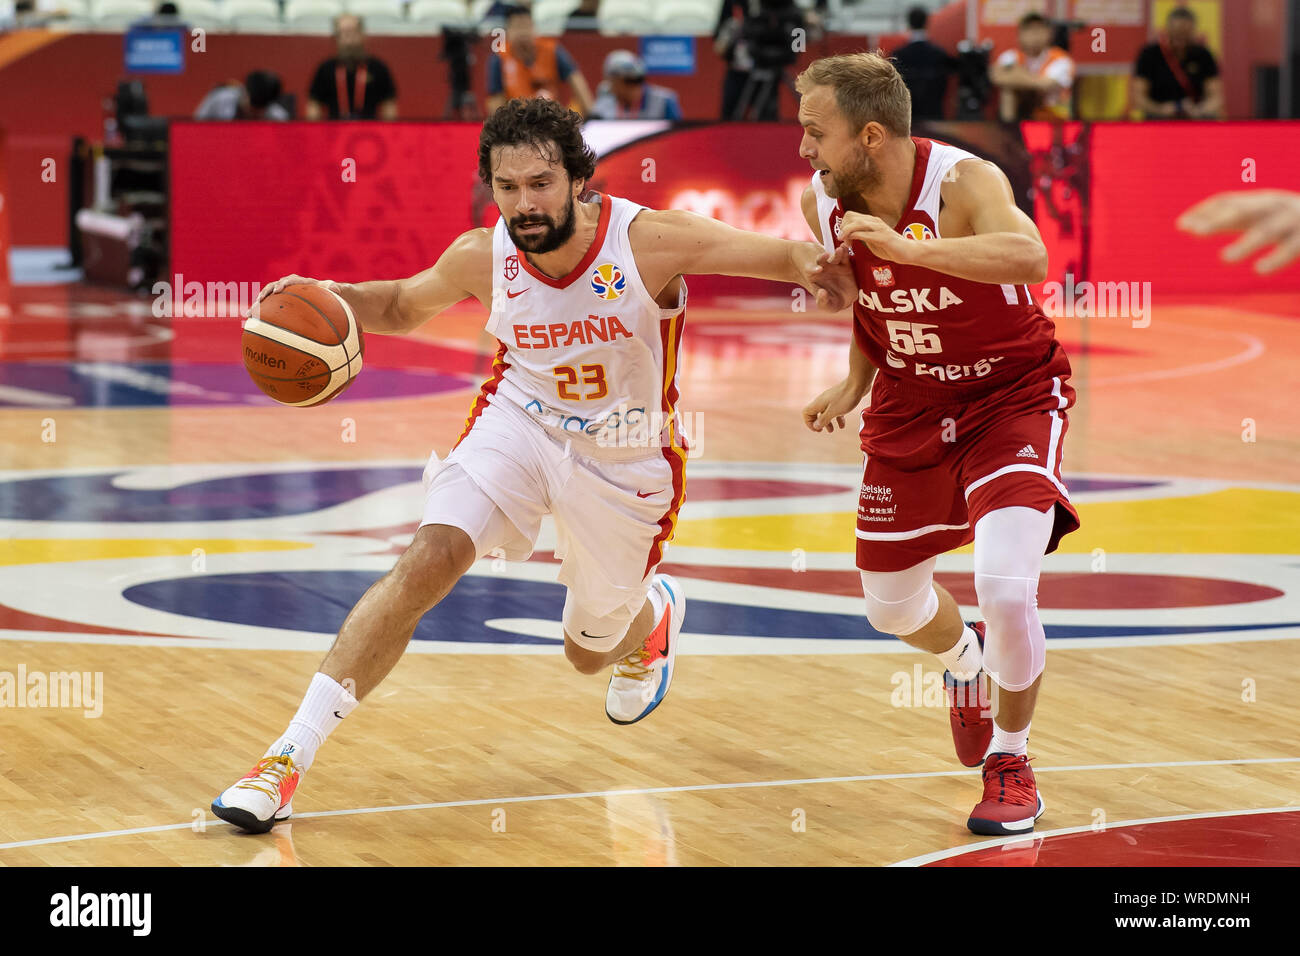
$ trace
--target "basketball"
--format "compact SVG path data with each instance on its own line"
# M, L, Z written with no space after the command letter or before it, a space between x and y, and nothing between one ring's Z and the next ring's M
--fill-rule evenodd
M364 336L348 303L323 285L295 284L260 301L243 325L242 350L246 370L262 392L284 405L309 406L324 404L342 393L361 371L364 352Z

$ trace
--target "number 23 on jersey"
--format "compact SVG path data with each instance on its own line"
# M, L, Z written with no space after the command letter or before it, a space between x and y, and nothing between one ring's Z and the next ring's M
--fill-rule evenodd
M577 369L571 366L561 366L553 368L553 374L557 379L557 392L560 399L568 401L591 400L603 398L609 393L603 365L597 364L586 364ZM581 385L581 389L575 390Z

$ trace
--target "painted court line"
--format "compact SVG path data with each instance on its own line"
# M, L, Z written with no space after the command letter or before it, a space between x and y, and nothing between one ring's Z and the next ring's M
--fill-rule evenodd
M997 838L920 855L890 864L893 867L918 867L936 861L995 847L1018 843L1026 843L1048 837L1088 832L1104 832L1113 829L1157 823L1200 819L1221 818L1249 815L1280 813L1300 813L1300 805L1285 807L1202 812L1131 820L1109 823L1100 828L1088 825L1048 830L1036 830L1031 833Z
M886 781L890 780L972 776L978 773L977 769L864 775L673 786L476 799L431 803L309 812L292 815L294 820L324 817L398 812L595 798L725 790ZM1142 769L1300 763L1300 757L1233 759L1100 764L1053 767L1035 767L1035 774L1063 772L1100 771L1116 769ZM0 851L193 828L194 821L182 823L34 839L0 844ZM997 845L1004 841L996 840L985 844L975 844L961 848L961 852L987 845ZM223 820L212 821L211 826L226 826ZM1022 835L1010 839L1027 839ZM1052 833L1074 831L1044 831ZM1264 811L1238 811L1243 813Z

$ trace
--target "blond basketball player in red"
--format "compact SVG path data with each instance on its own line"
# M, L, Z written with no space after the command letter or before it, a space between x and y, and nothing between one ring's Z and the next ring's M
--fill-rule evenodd
M426 499L421 526L392 571L371 587L348 616L292 721L251 772L223 792L212 805L216 815L248 831L263 832L290 815L293 793L326 737L397 663L421 617L444 597L475 560L499 548L513 561L529 557L545 514L555 517L560 581L568 587L562 621L566 656L578 671L592 675L614 665L606 696L606 716L617 724L637 723L661 704L672 679L686 601L676 580L655 573L684 499L685 441L677 414L677 381L686 299L683 274L715 273L801 283L827 308L845 308L855 294L851 274L816 245L748 233L693 213L649 210L627 200L598 193L584 201L595 158L581 136L581 117L547 99L510 100L484 124L479 145L479 176L491 188L502 217L494 228L473 229L460 236L431 268L406 280L327 285L347 302L368 333L407 333L456 303L473 296L490 311L486 329L500 340L493 376L482 387L463 432L445 460L433 454L425 471ZM262 295L315 280L291 275L271 284Z
M860 434L865 461L857 518L857 557L871 626L937 655L946 668L952 731L960 762L983 767L984 794L967 821L975 833L1001 834L1031 831L1044 806L1026 755L1029 729L1046 656L1036 595L1042 557L1079 524L1061 476L1062 445L1074 392L1066 382L1071 368L1053 328L1026 287L1046 276L1047 254L1035 225L1016 207L1008 180L995 165L947 144L910 136L910 94L891 62L878 55L860 53L817 60L799 76L801 153L816 171L803 197L804 216L826 251L848 256L858 287L848 376L803 409L808 428L835 431L871 391ZM932 580L937 555L972 542L981 624L966 626L952 597ZM981 700L981 671L992 680L992 714Z

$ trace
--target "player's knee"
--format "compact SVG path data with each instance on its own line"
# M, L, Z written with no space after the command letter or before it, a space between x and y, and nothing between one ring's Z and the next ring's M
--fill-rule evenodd
M1001 630L1005 628L1013 629L1025 627L1036 613L1037 604L1036 597L1037 582L1033 579L976 573L975 586L978 603L981 613L992 629Z
M919 591L902 600L896 601L884 600L869 587L864 573L864 593L868 621L872 628L881 633L899 636L904 636L912 634L929 624L938 612L939 604L938 594L929 582Z
M1037 612L1036 579L985 574L975 574L975 582L978 602L986 623L984 662L985 669L999 686L1010 691L1022 690L1031 685L1043 671L1045 662L1045 636Z

